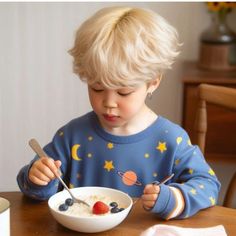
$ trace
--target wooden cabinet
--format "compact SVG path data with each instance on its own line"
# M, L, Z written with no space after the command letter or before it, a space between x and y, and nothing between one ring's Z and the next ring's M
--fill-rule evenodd
M236 88L236 71L215 71L199 69L196 62L185 62L183 72L183 80L182 78L184 95L183 98L183 110L182 125L189 134L193 144L195 139L194 134L194 122L196 114L196 110L198 102L197 95L197 86L201 83L205 83L224 86L229 87ZM210 159L214 158L215 159L219 158L225 160L232 160L236 161L236 111L229 111L223 108L215 106L216 105L207 104L208 128L206 140L206 147L205 154L206 158Z

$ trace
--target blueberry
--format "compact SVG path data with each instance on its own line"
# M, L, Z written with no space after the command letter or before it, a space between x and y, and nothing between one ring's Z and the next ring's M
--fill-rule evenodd
M74 202L73 199L69 198L65 200L65 204L69 206L72 206Z
M118 207L118 204L115 202L111 202L110 205L112 208L117 207Z
M68 209L68 205L64 204L62 204L59 206L59 210L62 211L66 211Z
M118 207L114 207L111 209L111 213L116 213L120 212L120 209Z

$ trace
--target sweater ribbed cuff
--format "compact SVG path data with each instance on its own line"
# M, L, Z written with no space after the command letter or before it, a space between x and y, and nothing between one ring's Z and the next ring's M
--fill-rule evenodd
M160 192L157 200L154 206L151 210L151 212L156 213L162 218L165 219L167 219L170 213L174 208L176 204L174 195L170 188L166 185L162 184L161 186L160 184Z

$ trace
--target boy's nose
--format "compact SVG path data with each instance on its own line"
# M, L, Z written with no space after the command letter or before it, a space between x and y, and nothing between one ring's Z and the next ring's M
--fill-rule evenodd
M111 100L106 99L106 101L105 99L103 103L104 107L109 108L116 108L117 106L116 102Z
M116 108L117 106L116 97L113 93L109 93L109 91L104 98L103 103L104 107L109 108Z

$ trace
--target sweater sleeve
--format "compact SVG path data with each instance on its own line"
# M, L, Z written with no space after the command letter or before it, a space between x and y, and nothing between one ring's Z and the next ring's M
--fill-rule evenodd
M19 172L17 176L17 182L20 189L25 195L38 200L46 200L51 196L61 189L62 189L62 187L57 178L49 182L48 185L44 186L37 185L33 183L29 180L29 171L31 167L36 160L38 160L39 157L36 155L34 159L27 165L22 168ZM67 160L70 155L70 151L66 146L66 142L68 142L64 137L64 132L65 132L62 127L55 135L53 139L49 144L44 147L44 151L48 154L47 155L55 160L61 160L62 163L61 168L62 174L62 178L66 181L66 177L63 173L66 173L68 162Z
M56 179L48 183L48 185L44 186L37 185L31 182L28 177L29 170L31 166L31 164L24 166L19 172L17 176L17 182L20 189L23 194L31 198L38 200L46 200L52 195L57 192L58 186L58 180Z
M205 160L198 146L192 145L185 130L181 137L181 142L178 143L173 159L173 166L172 170L174 174L173 180L167 185L161 185L159 190L161 190L155 205L152 210L152 211L156 213L162 218L167 219L176 218L180 219L190 217L202 209L210 207L217 203L218 195L220 188L220 184L214 172Z

